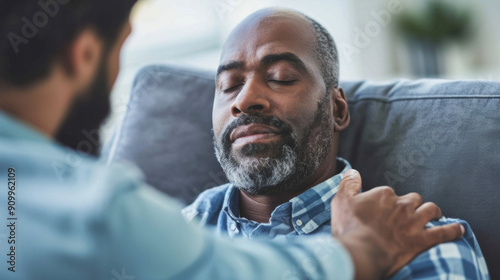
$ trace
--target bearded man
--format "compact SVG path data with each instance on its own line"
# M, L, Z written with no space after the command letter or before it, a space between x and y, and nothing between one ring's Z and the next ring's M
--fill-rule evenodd
M249 16L232 31L224 46L217 75L213 111L214 144L217 157L230 183L202 192L193 204L184 209L183 213L188 219L207 226L214 226L218 232L231 237L272 237L331 234L343 230L331 217L331 213L341 213L344 209L332 209L330 203L337 193L342 177L351 175L351 167L345 159L337 157L339 133L348 126L350 118L345 93L338 86L339 67L337 51L331 35L316 21L295 11L279 9L264 9ZM488 279L489 275L479 246L469 226L463 221L444 218L427 226L436 226L459 222L467 229L464 238L454 242L436 246L420 255L396 274L393 279L424 278L449 279L455 277L470 279ZM419 195L412 193L405 197L421 200ZM378 190L394 193L392 189L386 187ZM432 204L423 204L424 209Z

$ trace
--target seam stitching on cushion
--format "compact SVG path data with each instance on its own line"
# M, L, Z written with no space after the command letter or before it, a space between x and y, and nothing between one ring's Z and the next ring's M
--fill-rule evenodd
M138 71L132 84L131 89L131 93L129 97L127 104L127 108L131 105L132 96L136 91L133 90L136 88L138 82L143 79L144 75L148 74L152 71L157 72L168 74L181 75L194 77L202 79L209 81L214 79L214 77L210 77L210 75L201 73L195 74L195 71L191 72L187 69L182 69L175 66L171 66L157 64L153 64L144 67ZM128 117L129 110L127 109L123 117L119 126L118 127L109 151L107 160L107 164L111 163L115 156L116 150L122 137L123 125Z
M188 76L205 79L210 81L210 80L214 81L215 77L215 74L209 74L210 70L205 70L201 69L195 70L185 69L179 66L171 66L158 64L156 65L152 65L146 66L140 70L136 76L136 80L133 82L135 83L143 72L154 70L156 72L160 72L170 74L174 74Z
M348 100L349 103L356 103L364 101L375 101L385 103L390 103L400 101L422 100L443 99L500 99L500 95L477 95L475 96L420 96L408 97L394 98L386 99L388 98L366 97L360 98L352 100Z

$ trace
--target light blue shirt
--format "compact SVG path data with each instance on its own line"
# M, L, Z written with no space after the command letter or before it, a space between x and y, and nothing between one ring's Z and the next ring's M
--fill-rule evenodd
M139 280L166 279L352 279L354 273L352 261L346 250L331 237L274 242L262 240L254 241L239 239L232 240L217 236L198 227L186 223L180 213L181 207L177 202L145 184L141 172L132 166L120 165L107 166L94 159L64 148L32 129L0 112L0 221L0 279L72 279Z

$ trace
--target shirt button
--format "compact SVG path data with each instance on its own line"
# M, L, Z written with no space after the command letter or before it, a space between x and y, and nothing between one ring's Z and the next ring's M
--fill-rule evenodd
M236 225L235 224L231 224L230 229L233 231L237 230L236 229Z
M302 222L299 218L297 221L296 219L296 225L300 227L300 225L301 227L303 223Z

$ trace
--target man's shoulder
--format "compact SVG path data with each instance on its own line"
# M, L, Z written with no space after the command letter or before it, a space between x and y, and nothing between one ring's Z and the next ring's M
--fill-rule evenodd
M127 193L141 185L145 185L143 174L135 165L127 163L115 163L108 165L94 157L63 147L51 142L21 141L20 146L15 146L6 139L0 139L0 151L0 169L5 170L11 170L13 175L21 181L24 194L23 200L26 204L24 210L36 206L40 208L37 212L44 210L49 212L58 207L65 207L71 205L72 208L81 207L81 213L86 213L83 209L95 209L91 213L100 210L105 210L107 205L111 203L117 195ZM58 199L54 200L52 196L57 193Z
M183 209L182 212L183 216L189 221L193 220L196 217L200 218L207 215L218 215L222 209L224 202L225 197L228 191L232 186L232 184L228 183L223 185L217 186L206 190L199 194L193 203Z
M430 228L438 226L442 226L450 224L458 223L462 225L464 227L465 231L463 237L463 238L473 240L475 240L475 237L471 227L470 226L466 221L461 219L456 218L452 218L444 217L444 216L438 220L428 222L426 225L426 228Z
M14 140L6 138L0 138L0 167L5 166L14 167L22 171L26 179L34 182L37 188L41 188L37 181L53 182L49 186L60 187L67 189L76 188L80 186L86 187L92 182L106 184L109 188L110 181L122 182L130 180L143 180L143 173L133 164L126 162L107 164L98 158L89 155L85 153L61 146L55 142L45 141L37 141L18 139Z
M483 258L482 252L479 246L479 244L469 224L464 220L453 218L442 217L442 218L436 221L432 221L427 224L426 227L430 227L441 226L449 224L458 223L463 226L465 230L462 238L454 242L451 242L470 249L470 250L474 251L475 257Z
M484 258L478 243L471 228L467 222L460 219L444 217L436 221L429 222L426 226L428 228L450 224L459 223L464 226L465 231L462 238L451 242L442 243L435 246L424 252L415 258L412 262L397 273L391 280L408 279L434 278L457 279L489 279L489 275Z

